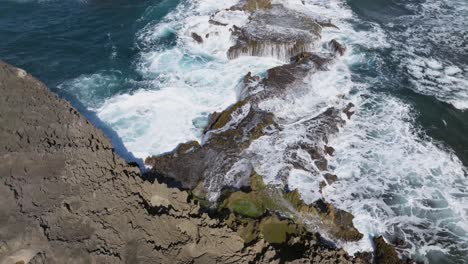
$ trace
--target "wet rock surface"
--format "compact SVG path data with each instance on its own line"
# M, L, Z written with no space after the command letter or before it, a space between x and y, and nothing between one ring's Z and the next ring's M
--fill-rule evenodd
M353 226L353 215L338 208L322 199L310 204L305 203L297 190L290 190L287 185L287 179L292 170L305 171L323 179L316 191L320 193L322 188L339 180L335 175L329 173L327 157L334 154L333 146L327 146L329 137L337 133L354 114L354 105L350 103L325 109L313 117L287 121L275 116L275 111L264 107L264 102L286 97L292 94L302 95L310 88L304 80L319 71L324 71L346 52L346 47L334 39L327 44L328 53L309 52L320 39L322 26L333 26L332 22L318 22L300 13L286 9L281 5L273 5L268 1L245 1L230 10L245 10L250 14L248 23L241 28L234 26L233 33L237 42L228 52L228 57L232 59L242 55L271 56L290 62L268 70L265 79L248 73L244 78L239 95L240 100L224 111L212 113L200 146L190 147L183 144L171 153L147 158L145 163L154 167L144 177L152 180L164 178L172 179L178 184L192 193L191 198L203 206L216 218L230 227L250 246L267 241L283 259L293 260L299 263L313 261L319 263L324 260L319 257L311 257L328 248L334 252L337 263L357 262L362 263L372 263L372 254L357 254L355 258L339 254L329 245L337 241L348 242L361 240L364 236ZM255 169L256 149L252 145L284 145L283 134L305 129L304 137L288 143L284 149L279 150L288 164L275 175L280 184L270 185L263 183L264 175L259 175ZM282 251L287 248L293 252L292 256ZM265 256L274 254L268 250Z
M252 164L253 156L249 147L257 138L271 136L271 140L277 140L284 129L277 121L273 113L261 109L261 103L272 98L280 98L290 93L295 93L302 89L307 89L301 83L306 76L325 69L328 64L333 63L333 54L320 54L304 52L293 57L291 63L268 70L268 76L263 79L247 74L244 81L243 99L221 113L213 113L206 130L203 145L190 148L183 143L174 152L146 159L146 163L154 168L145 176L150 179L165 178L174 179L187 189L202 185L208 196L198 198L207 199L214 203L219 202L220 206L238 215L251 218L260 218L272 212L289 215L290 217L314 223L310 229L315 230L319 228L335 239L346 241L357 241L363 237L352 225L353 216L324 202L308 206L298 196L291 200L291 195L275 188L267 191L253 188L251 182L252 175L257 175ZM331 150L320 142L328 142L328 137L338 132L340 127L345 124L342 114L344 110L330 108L317 116L304 120L296 126L307 127L305 138L288 145L284 153L284 158L291 161L293 167L284 169L278 176L286 184L287 175L291 169L300 169L316 173L321 171L325 172L329 169L326 157ZM243 187L252 188L251 192L236 191L222 196L223 188L241 188ZM313 161L299 159L297 155L298 151L306 151ZM324 177L326 185L332 183L334 177ZM293 131L301 128L292 125L287 128Z
M232 59L245 55L250 56L269 56L288 61L290 57L298 53L312 50L318 43L320 39L321 27L316 21L305 15L295 11L288 9L281 5L269 5L264 1L248 1L244 8L252 13L247 24L241 28L235 28L233 33L236 37L236 44L229 49L228 56Z
M219 193L225 186L238 187L244 186L252 172L251 166L242 156L243 152L250 146L251 142L260 137L280 130L274 119L274 114L261 109L259 103L270 98L283 96L296 87L294 83L299 82L307 75L319 70L332 60L331 58L311 53L301 53L291 63L268 70L268 77L262 80L258 77L253 77L250 73L243 79L246 85L241 93L245 98L221 113L213 113L205 133L203 146L184 151L186 144L182 144L171 153L147 158L145 163L154 168L145 176L149 178L165 177L175 179L185 188L190 189L195 187L200 181L204 181L205 187L212 193ZM316 140L326 140L327 135L338 131L338 127L344 123L336 109L329 109L318 117L312 118L309 122L321 124L319 131L310 131L309 135ZM313 153L316 146L308 146Z

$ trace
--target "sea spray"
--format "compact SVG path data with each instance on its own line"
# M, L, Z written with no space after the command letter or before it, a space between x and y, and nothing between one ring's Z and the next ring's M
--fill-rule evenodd
M237 98L236 88L244 75L249 72L259 74L272 67L279 65L281 62L272 58L258 58L246 57L228 61L227 51L233 43L228 29L234 25L241 26L246 22L247 16L243 11L218 12L211 18L229 25L221 26L209 23L210 15L219 10L229 7L229 3L211 5L205 1L196 1L182 4L158 24L145 27L139 34L138 38L143 49L138 65L138 69L147 81L146 87L131 94L120 95L108 100L97 110L98 116L111 125L123 139L127 146L137 156L141 158L173 150L179 143L194 140L201 140L204 127L207 123L209 115L213 112L222 110L235 102ZM153 45L159 38L167 36L165 32L175 32L178 37L177 42L173 47L163 48ZM203 37L203 43L197 43L190 35L194 32Z

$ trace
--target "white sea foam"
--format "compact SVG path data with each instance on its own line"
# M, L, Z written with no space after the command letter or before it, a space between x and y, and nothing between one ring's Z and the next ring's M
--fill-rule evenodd
M57 88L62 90L76 97L87 107L91 109L96 107L96 105L102 104L105 99L108 98L117 92L120 87L122 74L120 71L103 71L97 73L86 75L82 75L76 78L61 83Z
M265 182L274 185L281 185L288 184L289 188L299 190L307 202L313 202L321 197L319 183L324 180L323 173L316 166L310 155L302 149L300 145L316 145L323 149L325 143L313 134L325 128L320 121L310 122L311 118L318 116L330 107L344 108L344 103L354 100L348 96L353 86L349 69L345 64L338 61L330 66L328 71L321 71L305 77L302 82L298 82L294 88L290 88L287 95L283 97L270 99L259 104L262 109L275 113L281 130L255 140L247 150L246 155L250 158L255 171L264 177ZM295 168L294 163L299 162L303 165L303 169Z
M433 96L439 100L450 104L459 109L468 109L468 72L466 68L466 60L468 56L468 50L466 28L468 28L468 5L466 1L427 0L420 3L408 2L405 6L415 14L400 17L396 22L405 29L393 32L395 39L394 45L398 47L394 55L401 59L402 63L401 67L406 68L412 85L410 88L419 93L426 95Z
M327 71L319 71L309 75L303 80L293 89L281 98L273 98L260 103L260 107L264 110L274 112L277 118L293 120L298 120L303 118L316 116L328 108L334 106L340 106L343 102L343 98L346 97L352 88L351 75L350 71L347 65L337 60L333 65L329 66Z
M413 90L426 95L434 96L440 100L451 104L459 109L468 109L468 73L459 67L447 61L442 62L432 58L426 58L414 55L411 57L406 59L406 66L411 77L412 86Z
M353 213L355 217L354 224L362 233L374 235L385 235L389 238L404 239L408 244L405 251L420 257L424 255L426 250L451 251L462 250L468 241L466 234L468 230L468 185L462 164L456 156L444 148L438 147L428 138L424 136L412 126L411 108L400 101L389 96L379 97L372 96L362 102L356 116L330 144L335 147L337 155L332 160L332 165L339 178L338 182L324 188L323 192L326 199Z
M212 18L216 21L229 24L228 26L217 26L208 22L215 11L230 7L233 1L208 1L204 0L181 4L160 23L147 25L138 35L139 45L144 48L137 66L146 81L144 88L130 94L118 95L106 101L97 111L98 116L115 130L135 156L143 158L172 150L180 143L192 140L200 140L209 115L215 111L221 111L237 100L236 87L241 79L250 71L255 75L282 63L272 58L252 58L246 57L228 61L227 51L233 43L229 29L234 25L241 26L247 21L247 15L241 11L221 11ZM157 46L158 40L174 33L178 36L176 46L167 48ZM203 43L197 43L192 37L192 33L196 33L203 38Z
M260 104L262 108L273 111L283 124L282 130L276 134L264 136L253 142L248 151L255 170L265 177L265 181L271 184L284 184L284 177L289 187L300 191L305 201L312 202L322 197L355 216L354 225L366 236L357 243L340 243L350 253L372 249L371 236L383 235L390 240L403 240L406 244L402 251L421 260L426 260L427 254L442 252L447 255L465 254L468 241L468 186L465 169L458 158L449 149L434 142L413 126L414 121L411 109L406 103L387 95L376 95L363 85L353 82L347 68L339 64L328 72L319 72L303 85L311 89L305 94L289 94L283 98L272 99ZM301 117L314 117L326 108L350 99L356 105L357 115L328 143L336 148L336 156L331 159L331 169L339 178L338 182L324 188L323 194L318 192L318 184L323 180L322 173L316 168L308 155L289 148L305 140L307 128L300 125ZM299 1L281 1L288 6L318 16L322 13L334 18L333 22L341 28L345 37L339 37L334 29L324 31L324 41L337 37L348 46L348 54L342 59L348 66L367 64L371 58L359 53L358 47L375 48L390 46L384 33L377 25L371 25L368 31L355 31L348 20L356 20L340 1L306 1L306 7ZM414 67L410 71L420 82L423 78L442 83L464 85L463 73L465 68L434 59L420 58L411 62ZM311 166L304 169L294 168L293 164L301 159ZM464 90L458 92L458 100L450 103L464 103ZM291 160L292 154L287 152L294 152L295 160ZM438 97L444 92L438 91ZM344 16L348 21L339 18Z

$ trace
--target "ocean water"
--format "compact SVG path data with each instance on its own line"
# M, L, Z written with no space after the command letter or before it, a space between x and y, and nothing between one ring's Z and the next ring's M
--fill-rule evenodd
M370 237L380 235L397 245L400 253L426 263L468 263L468 102L468 2L461 0L303 0L274 0L290 8L322 20L331 19L340 29L325 29L322 38L323 44L334 38L347 45L348 53L327 70L307 77L304 81L306 92L292 93L284 98L262 102L261 107L275 113L284 129L280 134L260 138L248 149L250 162L271 183L277 183L279 172L289 167L291 161L286 154L295 142L308 140L306 132L311 127L299 121L316 116L331 106L339 106L350 101L356 105L356 115L329 142L336 150L336 156L330 157L331 171L340 179L319 193L317 187L322 178L319 170L291 170L288 175L288 185L301 191L303 198L310 202L322 197L355 215L354 225L366 236L360 243L340 244L351 253L361 250L371 250ZM115 1L89 0L3 0L0 4L0 59L25 69L42 80L61 96L67 99L111 137L120 154L130 160L139 159L169 151L182 142L200 139L210 113L224 109L239 98L238 83L248 71L263 75L267 69L285 63L279 58L243 57L228 61L227 51L233 43L228 28L233 25L241 26L247 23L247 15L240 11L216 13L216 20L231 25L227 27L216 27L207 22L215 12L233 6L238 1L194 0L190 1L162 0ZM193 31L205 38L204 44L198 44L190 37ZM301 150L297 149L295 154L307 161Z

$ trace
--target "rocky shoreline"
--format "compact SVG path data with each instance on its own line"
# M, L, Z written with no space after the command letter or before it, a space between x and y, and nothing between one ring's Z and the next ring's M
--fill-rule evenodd
M250 162L255 154L254 141L267 137L273 141L288 130L273 111L263 109L262 102L303 90L302 79L324 69L345 53L346 48L335 39L328 43L328 53L308 52L319 43L321 27L333 25L314 20L266 0L249 0L231 8L248 12L250 21L243 27L231 29L237 42L227 53L231 59L244 55L273 56L290 62L269 70L264 78L249 73L244 78L237 103L220 113L213 113L201 143L189 142L179 145L173 152L145 159L153 168L142 176L137 165L129 164L116 154L109 139L85 119L68 103L54 95L42 84L24 71L0 62L0 130L2 147L0 157L0 263L261 263L404 263L393 248L380 237L374 238L375 252L361 253L350 256L337 246L337 241L348 242L361 240L364 236L352 225L353 216L321 199L311 204L305 202L298 191L290 189L285 178L290 169L300 169L313 172L323 179L320 188L337 180L336 176L328 172L327 157L333 155L333 147L327 145L328 139L353 116L353 104L345 102L339 107L331 107L317 116L299 122L307 128L306 139L287 145L286 156L294 165L279 172L277 184L269 184ZM219 27L227 27L213 15L209 23ZM203 43L203 36L193 31L192 36L197 43ZM308 154L312 161L296 157L300 150ZM274 24L278 15L282 17L283 25ZM276 28L289 29L287 33Z
M318 233L310 233L304 226L282 216L265 212L272 209L266 207L261 219L236 216L236 197L264 195L267 200L267 188L258 177L252 177L251 192L231 192L222 207L229 210L234 209L234 213L225 214L224 219L219 212L213 218L200 201L195 198L194 193L168 187L165 183L144 181L137 166L127 163L116 154L109 140L83 117L69 104L50 92L44 85L22 70L1 62L0 67L0 89L3 95L0 106L2 145L0 159L0 238L0 263L215 263L256 263L289 262L302 263L312 260L316 263L369 263L371 257L368 253L351 257L345 252L326 243ZM285 196L299 208L317 210L302 203L295 192ZM396 253L383 240L379 240L382 258ZM323 214L336 215L333 208L325 206Z

